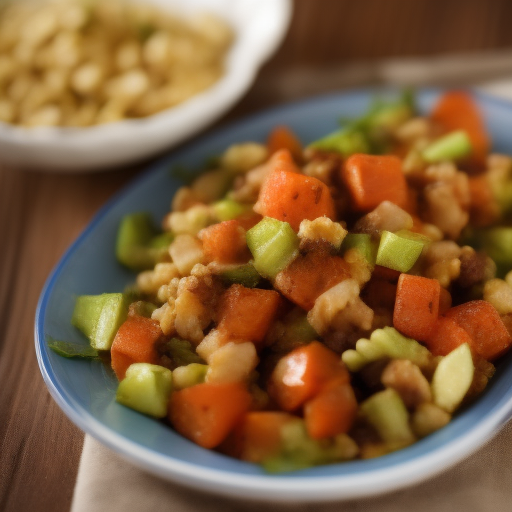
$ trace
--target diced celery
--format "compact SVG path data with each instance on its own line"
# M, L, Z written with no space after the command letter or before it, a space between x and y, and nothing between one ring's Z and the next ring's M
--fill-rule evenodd
M169 397L173 389L172 380L172 372L168 369L161 366L145 363L134 363L127 369L125 378L119 384L116 395L116 401L139 412L158 418L164 418L167 414L167 408Z
M119 293L111 293L113 294L91 295L83 295L78 297L76 301L71 323L85 334L89 338L91 346L98 350L109 350L111 346L116 333L121 324L126 318L129 306L127 297L123 294Z
M368 363L382 358L401 359L406 359L421 367L427 366L431 358L429 350L415 340L404 336L394 328L388 326L381 329L377 329L372 332L370 339L362 338L357 341L355 350L346 350L342 355L342 360L351 371L358 371Z
M376 393L363 402L360 407L362 413L370 424L375 428L382 439L391 449L396 449L410 444L415 441L415 437L409 425L409 415L405 405L399 395L395 390L388 388L386 390Z
M61 356L69 358L74 358L97 359L99 355L98 351L89 345L85 345L85 346L74 343L54 339L48 336L47 335L47 343L49 348Z
M347 157L355 153L384 153L389 143L389 134L392 130L411 117L415 109L414 100L410 91L405 91L399 99L389 102L376 101L364 115L357 119L342 122L344 128L312 143L310 147L317 148L322 150L338 152Z
M342 360L349 370L353 372L356 372L363 368L369 361L363 357L360 353L353 349L347 349L342 354Z
M139 212L124 216L118 230L116 244L116 256L119 262L131 269L136 270L142 270L151 268L166 255L168 246L172 240L172 234L160 234L154 224L150 214L145 212Z
M292 338L298 342L309 342L314 340L318 338L318 335L315 330L310 324L305 313L301 315L297 316L286 323L286 335L288 338Z
M341 153L345 158L355 153L370 153L370 146L366 137L361 130L348 129L342 129L332 133L310 144L310 147L326 151L329 151Z
M344 434L339 435L332 439L316 440L309 437L303 420L297 418L297 420L291 421L284 425L281 430L281 438L282 444L281 451L279 455L263 461L263 465L266 470L273 473L280 472L293 471L306 468L317 465L331 463L336 461L349 460L355 457L358 452L357 444L348 436Z
M192 363L185 366L178 366L173 372L173 381L175 389L178 390L193 386L204 382L206 374L208 370L208 365L196 363Z
M236 265L223 270L220 275L221 279L228 284L241 284L247 288L254 288L261 282L261 276L251 263L246 263L248 264Z
M254 258L254 268L264 277L272 279L281 271L288 266L298 254L299 242L299 238L288 223L280 221L276 219L265 217L257 224L246 233L247 244Z
M382 231L381 237L377 253L376 264L401 272L406 272L411 269L419 257L425 245L425 241L418 239L406 237L402 234L393 233L389 231Z
M506 273L512 269L512 227L508 226L501 226L497 227L493 227L480 230L474 232L473 238L476 246L486 252L488 256L492 258L496 264L498 276L503 277Z
M459 406L467 393L473 380L474 372L474 366L471 351L468 344L464 343L452 351L441 360L437 366L433 376L431 385L434 403L446 411L451 413Z
M194 363L204 363L203 359L195 353L194 349L189 341L176 338L173 338L162 347L162 352L168 356L172 360L174 367L185 366Z
M468 156L471 154L472 148L471 142L466 132L461 130L458 130L450 133L433 142L422 151L422 158L429 163L434 163L442 161L451 161L460 159Z
M375 243L369 234L355 233L348 233L342 243L342 250L345 251L352 248L357 249L364 257L372 267L375 265L376 261L377 248Z
M253 208L249 205L240 203L232 199L227 198L216 202L213 205L212 204L215 216L221 221L225 221L235 219L241 215L249 211Z
M373 114L370 115L367 120L367 124L372 127L380 129L393 129L406 121L411 117L413 109L410 103L405 100L396 104L384 105L377 107Z

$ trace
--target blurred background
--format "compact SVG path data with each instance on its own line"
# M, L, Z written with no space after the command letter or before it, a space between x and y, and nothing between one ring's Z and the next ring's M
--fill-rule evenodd
M0 347L0 510L7 512L31 510L39 512L63 512L69 510L84 436L63 414L47 393L38 369L33 347L33 319L38 297L48 274L72 241L82 230L104 202L145 168L144 164L96 174L59 174L14 171L0 166ZM294 0L291 24L282 45L260 72L254 84L238 104L206 131L265 108L304 97L356 87L386 84L433 84L465 86L512 76L512 1L501 0Z
M509 24L512 14L512 3L506 0L416 0L412 1L402 0L323 0L316 2L309 0L293 0L294 12L288 33L279 50L262 70L256 83L231 116L258 108L262 101L274 104L287 99L352 87L378 85L383 83L425 85L467 86L512 75L512 35Z

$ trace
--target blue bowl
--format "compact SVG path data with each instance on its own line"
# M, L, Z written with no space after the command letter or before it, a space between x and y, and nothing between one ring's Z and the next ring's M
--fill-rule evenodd
M336 129L340 117L356 117L364 112L377 91L359 90L319 97L269 110L196 141L160 162L108 202L68 250L51 274L41 294L35 318L35 343L40 369L51 394L67 416L79 427L131 462L161 477L189 486L229 496L272 501L320 501L349 499L383 493L413 484L449 467L474 451L493 435L512 416L512 372L510 355L502 360L488 388L476 402L458 414L448 426L405 449L376 459L354 461L318 467L286 474L268 475L257 465L236 460L199 447L177 434L164 424L115 403L116 377L101 362L64 359L47 348L47 337L83 344L87 341L70 323L75 299L77 295L121 291L136 277L116 263L114 247L118 224L125 214L136 211L150 211L158 220L167 212L173 195L181 183L171 176L170 169L176 163L195 170L210 156L218 154L232 143L249 140L264 141L271 128L279 124L289 125L304 142L309 142ZM512 105L477 94L497 152L512 153ZM424 90L417 95L420 109L428 112L440 91ZM382 96L397 95L392 91L378 91Z

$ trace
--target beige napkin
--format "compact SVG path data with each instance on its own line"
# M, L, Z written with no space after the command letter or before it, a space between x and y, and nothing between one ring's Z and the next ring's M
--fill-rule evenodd
M489 443L458 465L423 483L400 491L374 498L320 505L308 504L263 504L211 496L164 481L132 466L92 438L86 435L75 488L71 512L196 512L253 512L260 511L262 506L268 510L282 512L314 511L319 512L343 511L350 512L451 512L455 511L474 512L510 512L512 508L512 424L509 424ZM273 98L287 101L313 94L355 86L383 84L402 85L478 85L482 91L512 100L512 51L465 56L447 56L439 58L415 60L392 60L379 63L362 64L314 70L315 79L311 80L312 70L298 70L284 75L276 74L268 89Z
M73 501L71 512L232 512L261 512L262 506L266 511L279 512L411 512L457 512L510 512L512 508L512 424L508 423L494 439L474 454L453 468L421 484L378 497L320 505L299 503L281 505L269 503L264 504L218 497L185 488L153 476L129 464L91 437L86 435ZM367 484L371 489L371 480Z

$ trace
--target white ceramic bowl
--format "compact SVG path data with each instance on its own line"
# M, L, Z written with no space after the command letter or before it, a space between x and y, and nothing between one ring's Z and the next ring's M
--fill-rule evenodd
M173 12L184 12L205 11L217 14L227 20L233 27L236 33L236 40L228 56L225 75L212 87L177 106L147 118L128 120L87 128L66 128L44 127L30 129L0 123L0 162L18 168L26 168L64 172L95 171L136 161L170 148L211 123L229 109L250 87L260 67L278 47L287 30L291 13L291 0L145 0Z

